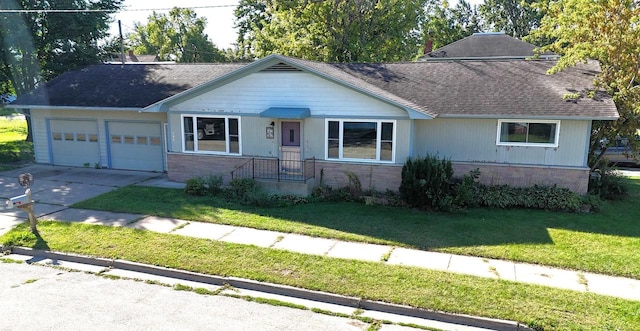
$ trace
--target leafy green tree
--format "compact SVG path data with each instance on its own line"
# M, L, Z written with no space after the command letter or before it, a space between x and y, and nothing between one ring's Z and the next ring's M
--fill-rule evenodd
M507 34L517 38L521 38L528 35L530 31L538 27L543 15L539 6L536 6L541 0L486 0L479 6L479 10L487 29L495 31L503 31Z
M237 44L241 51L241 58L251 58L252 53L252 44L255 39L256 32L262 30L264 26L269 24L272 16L267 13L267 0L240 0L240 1L234 12L235 18L235 26L238 30Z
M640 4L632 0L559 0L549 4L545 9L546 16L542 19L540 28L532 33L532 38L545 38L553 42L541 48L541 51L552 51L563 55L550 72L554 73L589 59L599 60L601 72L596 79L596 87L604 89L612 96L620 115L618 121L594 121L591 136L591 156L599 149L603 138L614 142L616 137L627 137L636 152L639 142L634 139L640 126ZM594 91L582 91L571 97L593 97ZM592 158L592 167L597 164L598 158Z
M457 3L455 7L450 7L448 1L438 1L427 4L426 9L426 18L423 27L424 38L425 42L431 41L434 49L441 47L480 31L479 15L476 8L471 6L468 2L461 0Z
M208 38L204 31L206 24L206 18L198 18L195 12L191 9L184 9L175 7L167 15L154 12L148 17L147 25L136 23L134 27L135 31L127 37L132 47L137 54L156 54L162 60L168 60L180 62L217 62L224 61L224 55Z
M0 5L0 38L0 78L4 82L1 86L8 92L13 92L19 96L37 87L40 82L48 80L64 72L100 61L98 41L106 36L110 19L109 14L118 10L123 0L1 0ZM27 116L29 132L26 140L31 140L30 117Z
M295 0L273 0L265 2L267 16L261 29L258 25L252 27L253 38L251 46L255 56L260 57L274 53L314 60L344 62L367 61L388 61L407 60L415 57L421 44L419 29L424 13L423 8L426 0L361 0L357 1L347 0L321 1Z

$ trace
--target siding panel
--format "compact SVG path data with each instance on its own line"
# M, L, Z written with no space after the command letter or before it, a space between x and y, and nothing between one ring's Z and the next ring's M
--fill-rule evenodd
M543 147L496 146L497 119L438 119L432 120L416 120L415 151L414 155L421 156L428 154L436 154L442 157L449 157L452 161L465 162L480 162L503 163L554 166L569 166L582 167L586 166L584 156L589 125L589 121L565 120L561 121L560 128L559 146L557 148Z
M263 72L250 75L171 107L170 111L197 111L253 114L257 114L271 107L299 107L310 108L312 116L359 116L366 117L374 115L379 116L408 118L407 112L402 109L385 103L360 93L336 84L311 74L299 72L275 73L268 73Z

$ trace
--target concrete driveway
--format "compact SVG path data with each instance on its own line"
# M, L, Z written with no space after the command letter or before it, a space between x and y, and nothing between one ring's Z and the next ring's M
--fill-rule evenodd
M101 212L68 209L73 204L128 185L160 180L166 181L164 174L151 172L133 171L40 165L30 165L20 168L0 173L0 236L14 226L24 221L27 217L25 212L16 208L8 209L4 201L11 197L17 196L25 193L25 189L20 186L17 179L19 174L26 173L33 174L34 182L31 188L33 198L36 202L34 209L37 218L60 220L61 213L64 212L64 220L69 221L89 220L93 218L98 222L101 218ZM120 222L125 224L140 216L137 215L109 213L110 222Z

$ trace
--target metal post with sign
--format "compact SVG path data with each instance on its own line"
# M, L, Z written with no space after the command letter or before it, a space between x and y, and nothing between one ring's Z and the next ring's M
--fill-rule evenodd
M8 208L12 208L14 207L19 208L25 211L28 215L29 220L31 229L31 232L36 233L37 231L36 225L37 221L34 212L34 202L32 198L30 187L33 184L34 180L33 176L29 173L23 173L18 176L18 181L21 186L26 189L25 194L18 196L10 198L6 203Z

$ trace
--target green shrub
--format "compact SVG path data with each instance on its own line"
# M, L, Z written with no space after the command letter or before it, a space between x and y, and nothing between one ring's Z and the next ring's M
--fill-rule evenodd
M215 196L221 193L222 191L223 177L219 176L210 175L204 179L207 190L209 194Z
M589 194L598 196L604 200L618 200L623 198L627 195L628 189L623 176L613 169L607 167L603 167L591 174L589 184Z
M408 158L402 169L402 176L399 191L404 201L409 205L418 208L447 211L464 207L467 199L468 193L465 185L464 197L460 198L456 197L456 189L460 188L461 181L457 183L453 178L453 168L450 160L444 159L439 159L435 156L429 155L423 158L412 159ZM462 180L466 183L465 179Z
M495 208L525 208L575 212L581 209L583 202L583 198L578 194L567 189L554 186L541 186L535 185L531 187L512 187L507 185L493 186L488 186L478 185L476 188L476 205Z
M207 189L205 186L205 181L204 179L199 177L194 177L196 178L191 178L187 180L185 185L185 189L184 189L186 194L194 196L205 196L207 193Z
M237 178L231 180L229 184L228 195L230 198L242 201L247 199L248 196L259 190L259 187L257 183L254 179L246 178Z

